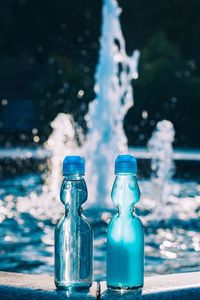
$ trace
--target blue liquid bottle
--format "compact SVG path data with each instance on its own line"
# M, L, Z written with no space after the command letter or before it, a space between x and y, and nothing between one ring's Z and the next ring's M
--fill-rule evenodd
M130 155L119 155L115 162L115 170L116 178L112 190L112 199L118 209L118 213L113 217L108 227L107 238L107 284L108 288L113 289L127 290L143 288L144 276L144 239L143 226L140 220L135 213L135 205L139 200L140 196L140 192L136 177L137 169L137 163L135 158Z
M87 220L81 213L81 206L87 199L87 189L84 177L85 170L84 167L84 160L78 156L66 156L63 162L63 173L64 179L61 187L60 198L65 207L65 214L56 226L55 233L55 284L57 288L73 291L81 289L87 289L92 285L93 273L93 235L91 227Z

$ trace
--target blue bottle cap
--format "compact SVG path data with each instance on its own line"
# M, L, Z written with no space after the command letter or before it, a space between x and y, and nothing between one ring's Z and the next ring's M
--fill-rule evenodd
M125 155L118 155L115 161L115 174L136 174L137 172L137 163L136 158L131 155L127 154Z
M77 174L84 175L85 173L85 166L84 159L82 157L78 156L66 156L63 161L63 176Z

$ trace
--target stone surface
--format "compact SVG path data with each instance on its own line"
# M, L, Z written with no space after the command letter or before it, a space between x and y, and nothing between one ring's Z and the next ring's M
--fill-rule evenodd
M144 299L151 300L171 300L180 299L182 300L190 298L192 300L200 300L200 272L195 272L191 273L182 273L169 275L155 276L145 278L145 283L144 287L142 291L135 292L135 291L124 293L116 292L107 290L105 281L101 283L101 299L107 300L107 299L111 300L118 299L136 299L140 300Z
M46 275L34 275L15 273L0 272L0 300L12 300L16 299L25 300L38 299L45 300L76 299L97 299L112 300L119 299L123 300L127 299L132 300L132 299L141 300L170 300L181 299L200 300L200 272L175 274L149 277L145 278L145 285L143 291L122 293L118 292L108 291L105 282L101 282L100 286L95 282L88 293L82 292L69 294L68 292L56 290L53 281L53 277Z
M96 299L97 284L94 283L89 292L70 293L65 291L60 291L56 290L53 279L53 277L46 275L34 275L15 273L0 272L0 299L3 300L19 299L22 300L32 299L36 300L39 299L43 300L60 299L83 299L87 300L92 299L90 300Z

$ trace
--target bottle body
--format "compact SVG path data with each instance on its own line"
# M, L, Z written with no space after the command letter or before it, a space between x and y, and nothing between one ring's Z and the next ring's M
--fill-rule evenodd
M93 257L93 235L91 227L87 220L81 213L81 204L87 200L87 189L83 177L79 176L67 176L64 180L61 189L61 200L65 206L65 215L56 226L55 233L55 284L57 288L69 290L75 290L88 288L92 285L93 269L93 265L92 261Z
M118 206L118 213L113 218L108 226L107 241L107 286L112 289L133 289L142 288L144 281L144 235L142 222L140 220L136 215L134 211L134 205L139 201L140 193L136 177L133 175L128 175L118 175L115 180L112 191L112 196L113 202Z

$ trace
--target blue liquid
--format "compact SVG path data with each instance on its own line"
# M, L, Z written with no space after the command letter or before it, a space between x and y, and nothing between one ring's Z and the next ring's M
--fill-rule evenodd
M142 287L144 282L144 239L143 226L139 218L134 214L134 205L139 201L140 193L136 177L133 175L128 174L117 176L113 186L112 195L113 202L117 205L119 212L114 216L109 225L107 237L107 286L114 289L132 289Z
M68 290L88 289L92 284L93 270L93 235L91 227L87 220L81 213L81 204L85 202L87 198L87 188L83 177L79 175L71 175L64 178L61 189L61 200L65 207L65 215L58 223L55 230L55 284L57 288Z

